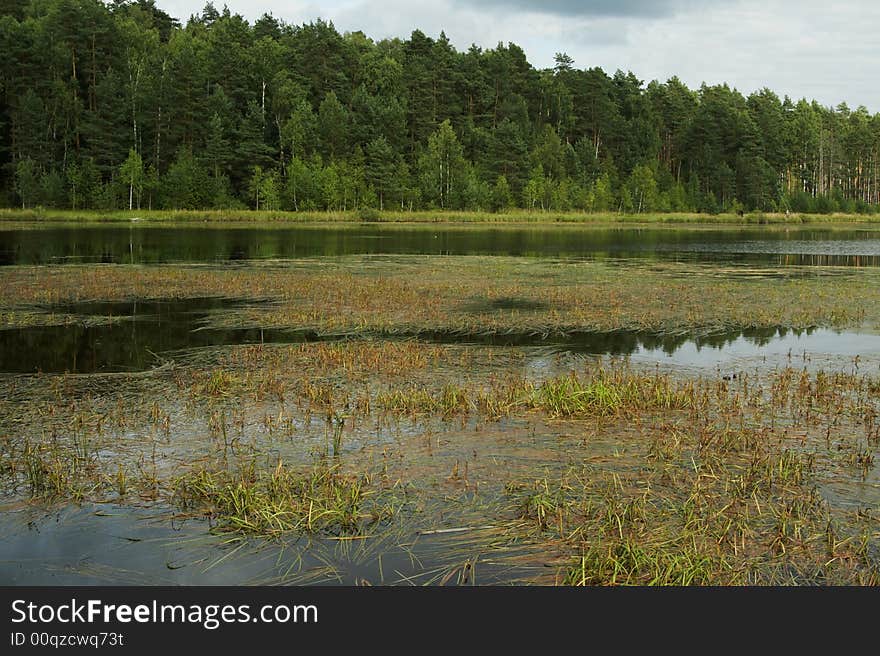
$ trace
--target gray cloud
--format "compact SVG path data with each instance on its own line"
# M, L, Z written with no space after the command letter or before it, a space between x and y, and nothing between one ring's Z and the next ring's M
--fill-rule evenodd
M464 8L478 8L483 7L501 10L522 11L580 18L624 17L637 18L655 18L668 17L697 4L696 0L454 0L455 5ZM700 4L715 4L723 0L711 0Z

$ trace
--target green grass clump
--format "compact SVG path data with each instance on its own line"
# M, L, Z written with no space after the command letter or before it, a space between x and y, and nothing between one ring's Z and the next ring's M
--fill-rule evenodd
M279 463L271 473L257 472L251 467L235 472L200 469L186 475L177 480L175 498L182 508L202 511L216 521L219 530L258 535L271 536L290 531L309 533L351 534L359 532L364 526L390 517L395 512L393 504L378 502L369 488L367 477L342 474L337 467L321 463L308 471L294 471Z
M631 539L605 546L592 548L566 574L563 584L580 586L591 585L671 585L675 586L719 584L722 580L722 572L730 573L730 566L722 557L700 551L693 543L679 541L661 545L647 545Z
M229 397L233 395L236 387L241 382L238 378L230 372L222 369L215 369L208 372L200 372L195 376L194 385L194 391L198 396L219 397Z
M761 439L750 440L745 452L731 451L721 441L703 442L698 435L680 435L667 446L679 455L657 466L621 473L605 471L602 466L585 465L581 472L573 469L561 477L507 485L507 491L517 502L520 515L541 537L568 557L558 580L567 585L875 585L880 578L880 567L868 546L871 535L833 510L813 485L814 454L768 449Z
M439 391L423 387L391 390L377 394L376 405L382 411L401 414L436 414L446 416L467 414L472 412L495 418L509 415L518 410L539 410L553 417L577 418L614 416L649 410L689 409L697 402L693 386L688 384L672 384L667 376L638 374L626 371L607 372L601 369L584 378L574 374L552 378L541 383L535 383L520 379L499 383L487 388L471 388L447 383Z
M396 389L381 393L377 395L376 404L382 411L400 414L438 414L446 416L457 414L465 414L477 408L479 393L454 384L447 384L437 393L425 388Z
M65 499L81 500L84 496L85 474L84 476L85 463L61 453L58 449L47 445L34 445L26 442L17 465L21 468L30 497L50 500Z
M617 371L610 373L601 370L585 380L574 374L547 380L537 387L530 402L532 406L556 417L613 416L634 411L685 409L691 407L695 402L694 390L686 385L672 385L667 376L656 376Z
M615 415L623 406L625 390L615 387L600 380L583 383L573 375L546 381L536 392L535 404L554 416L605 415Z

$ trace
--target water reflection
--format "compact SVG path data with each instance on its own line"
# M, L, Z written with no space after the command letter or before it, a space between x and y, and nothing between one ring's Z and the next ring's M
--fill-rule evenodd
M182 225L49 225L39 226L28 225L0 231L0 265L98 263L235 262L244 260L368 254L494 255L543 257L614 258L762 263L776 265L855 266L880 266L880 239L872 238L878 233L861 229L795 228L716 228L710 229L552 225L545 227L424 226L376 224L324 226L295 225L267 226L212 224L204 226Z
M232 299L214 298L192 298L127 302L94 302L52 307L52 313L69 318L66 323L0 330L0 371L21 373L50 372L90 373L146 370L161 362L163 354L177 350L210 346L270 342L299 342L318 338L312 331L248 328L214 329L206 328L206 321L212 312L233 310L248 303Z
M155 366L170 352L201 347L261 343L293 343L343 339L342 335L321 335L311 330L243 328L211 328L209 320L212 313L233 310L245 304L242 300L216 298L121 302L92 302L53 307L53 311L71 317L70 323L0 330L0 372L58 372L84 373L145 370ZM496 335L470 334L442 331L423 331L394 339L414 338L435 343L470 343L504 347L548 347L553 350L595 355L630 356L635 359L675 365L705 367L749 357L785 356L791 358L806 353L853 357L880 354L880 334L817 328L794 330L783 327L769 327L722 331L695 335L626 330L577 332L563 335L520 333Z

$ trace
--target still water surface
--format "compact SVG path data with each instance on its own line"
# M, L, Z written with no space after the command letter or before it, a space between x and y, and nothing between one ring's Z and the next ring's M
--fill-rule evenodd
M317 225L282 225L210 224L204 226L132 224L26 225L0 230L0 265L87 263L149 263L213 262L370 254L489 255L541 257L605 258L637 258L661 260L742 262L775 265L880 266L880 232L856 227L834 229L819 227L739 227L735 228L615 227L564 225L534 226L496 226L364 224L327 226Z
M175 356L176 352L204 347L267 343L293 343L336 340L341 336L318 334L311 330L246 328L211 328L210 319L212 313L233 310L247 304L241 300L217 298L193 298L122 302L95 302L49 307L48 316L63 316L64 323L0 330L0 373L98 373L148 370ZM478 344L502 347L536 347L542 352L566 352L590 355L630 356L632 361L701 369L735 366L756 358L783 366L823 357L867 358L880 355L880 334L819 328L798 331L781 328L733 330L697 335L688 335L626 330L547 336L529 334L465 335L438 333L418 333L409 337L437 343Z

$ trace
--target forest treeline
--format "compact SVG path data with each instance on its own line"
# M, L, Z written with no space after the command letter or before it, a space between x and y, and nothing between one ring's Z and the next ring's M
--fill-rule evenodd
M718 211L874 212L880 198L880 115L841 104L834 109L806 100L794 101L764 89L746 97L725 85L689 89L678 78L645 84L631 73L579 67L562 52L552 69L535 69L516 44L458 52L442 34L435 40L416 30L406 39L372 40L360 32L341 34L325 20L290 26L266 14L254 23L210 4L183 25L149 0L0 0L0 205L84 209L144 208L159 209L247 208L296 210L441 209L500 211L509 208L618 212Z

